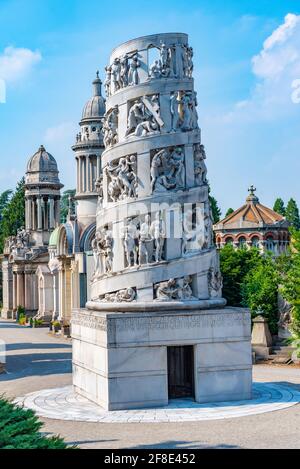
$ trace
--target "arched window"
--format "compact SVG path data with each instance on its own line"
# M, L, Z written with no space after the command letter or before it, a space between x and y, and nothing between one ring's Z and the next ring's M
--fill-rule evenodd
M242 236L241 236L238 241L239 247L240 248L242 248L246 246L246 238Z
M252 241L252 246L258 248L259 246L259 241L260 241L258 236L254 236L253 238L252 236L251 243Z
M226 242L225 240L226 246L228 244L229 245L233 245L233 238L231 237L226 238Z
M268 251L272 251L273 253L274 249L274 241L272 237L270 236L268 236L266 240L266 250Z

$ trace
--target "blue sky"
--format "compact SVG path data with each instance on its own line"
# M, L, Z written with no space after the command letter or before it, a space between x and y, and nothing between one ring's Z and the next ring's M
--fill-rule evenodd
M256 184L261 202L271 206L278 194L286 200L293 196L300 204L299 184L300 164L300 104L292 100L293 90L298 95L295 81L300 78L300 0L260 0L256 2L248 0L212 0L118 1L107 2L91 0L85 2L74 0L0 0L0 77L5 79L7 86L6 104L0 103L0 156L1 160L0 191L13 187L24 173L27 160L42 143L57 159L61 173L61 179L67 189L75 186L75 171L74 156L70 147L74 140L83 105L91 93L91 82L98 68L102 75L111 49L120 43L134 37L159 32L179 31L188 33L195 53L195 84L198 95L200 124L207 155L207 163L212 190L224 212L230 206L236 208L242 204L250 184Z

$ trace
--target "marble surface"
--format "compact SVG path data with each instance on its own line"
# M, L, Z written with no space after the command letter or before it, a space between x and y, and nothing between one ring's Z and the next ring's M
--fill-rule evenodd
M284 409L300 403L300 392L290 386L272 383L257 383L253 384L252 400L229 402L222 402L206 404L199 404L190 399L181 399L171 400L167 406L160 408L114 411L107 411L83 397L73 392L72 386L42 390L28 394L15 400L18 404L35 411L38 416L59 420L66 420L86 422L117 423L156 423L216 420L229 419L266 413Z

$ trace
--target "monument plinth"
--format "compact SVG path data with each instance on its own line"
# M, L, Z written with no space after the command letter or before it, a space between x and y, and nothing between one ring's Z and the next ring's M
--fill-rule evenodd
M242 310L225 307L225 301L222 297L222 280L217 252L213 243L211 210L209 201L205 150L202 144L197 112L197 96L194 90L193 69L193 53L186 34L171 33L144 37L127 42L114 50L106 70L105 88L107 96L105 121L103 126L105 149L102 155L103 175L98 182L99 194L96 235L93 244L95 268L91 289L92 297L85 310L74 311L72 322L73 350L73 381L76 391L109 410L160 405L166 405L170 398L193 397L199 402L241 399L251 398L252 367L250 339L251 332L250 315Z

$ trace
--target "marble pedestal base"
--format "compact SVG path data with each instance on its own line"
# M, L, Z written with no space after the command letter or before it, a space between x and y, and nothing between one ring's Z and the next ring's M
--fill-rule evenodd
M114 312L89 310L73 310L72 321L73 355L73 385L76 392L108 410L115 410L164 406L168 404L168 371L167 346L177 346L192 345L194 356L194 393L196 402L203 403L210 402L251 399L252 375L252 359L250 339L251 331L250 314L238 308L197 309L197 304L187 306L186 309L168 310L166 304L160 304L157 311Z

